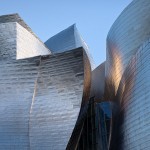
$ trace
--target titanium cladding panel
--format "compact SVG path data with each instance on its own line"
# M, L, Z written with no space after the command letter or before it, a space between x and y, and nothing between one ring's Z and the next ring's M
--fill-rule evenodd
M9 60L1 61L0 85L1 101L1 109L0 114L1 122L0 129L1 133L0 140L0 149L10 150L11 149L17 150L18 149L48 150L51 149L56 150L60 150L65 149L70 137L76 122L80 108L82 99L84 70L83 69L83 60L82 49L81 49L71 51L66 54L60 54L59 55L42 60L41 61L39 57L31 59L17 60Z
M69 50L81 47L83 47L86 53L87 56L88 54L88 60L89 58L92 69L94 68L94 63L93 59L89 53L89 49L87 45L79 33L77 29L75 24L73 24L73 25L58 33L52 37L48 39L45 43L46 46L51 50L53 54L62 52L69 51Z
M122 79L124 83L123 88L119 87L119 91L120 89L123 94L120 98L121 104L121 111L123 122L120 133L122 138L121 149L124 150L131 150L135 149L148 150L150 149L150 115L149 117L150 111L150 101L149 103L150 97L150 62L150 39L143 43L143 44L137 52L131 59L127 68L125 71Z
M150 35L150 22L149 24L150 17L149 12L150 8L150 4L149 0L133 0L129 6L124 10L115 22L112 27L108 35L107 40L107 47L106 74L106 87L110 94L108 98L109 99L114 99L112 98L116 93L123 73L128 63L132 56L133 55L135 54L137 50L144 41L147 40Z
M96 101L97 99L98 101L102 100L104 94L105 80L105 62L104 62L101 64L96 68L92 71L91 84L91 89L90 96L92 97L94 96Z
M115 102L116 109L114 112L112 120L113 123L111 127L112 131L111 136L110 150L132 150L136 149L145 150L150 150L150 140L149 135L150 131L149 124L150 124L149 120L149 110L150 88L149 83L150 71L149 73L150 67L149 63L150 61L150 47L149 43L150 31L150 17L149 13L150 7L150 0L133 0L131 4L126 8L116 21L112 27L108 35L107 40L107 49L106 72L106 84L105 99L110 100Z
M20 25L21 24L16 23L17 37L16 45L17 43L16 58L19 59L23 59L37 56L50 55L51 53L49 49L39 40L27 30Z
M75 126L79 113L82 101L82 99L86 99L89 95L90 85L90 64L88 62L86 54L83 48L79 48L50 56L50 51L44 46L45 45L19 24L15 22L9 22L0 23L0 36L1 40L0 55L0 97L1 101L0 112L0 149L7 150L59 150L65 149ZM20 59L16 60L16 56L19 51ZM29 46L28 41L33 42ZM32 55L29 54L31 49ZM43 56L37 56L39 55L45 55Z
M39 72L36 84L35 94L32 101L32 106L30 118L30 139L31 149L36 150L47 150L51 149L56 150L61 150L66 148L68 142L76 122L80 108L82 99L83 87L83 77L84 73L83 66L83 52L81 48L77 50L70 51L67 53L59 54L56 56L51 56L48 60L46 59L42 60L39 68Z

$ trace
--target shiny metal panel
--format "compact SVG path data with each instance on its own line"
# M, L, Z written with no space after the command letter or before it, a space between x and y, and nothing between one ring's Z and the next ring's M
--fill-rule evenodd
M37 67L38 69L37 62L40 60L37 58L25 60L10 60L10 58L2 57L1 56L0 63L0 98L1 102L0 109L0 149L5 150L28 150L30 149L29 136L29 119L30 115L29 113L32 100L35 83L38 73Z
M105 100L112 101L112 108L113 112L112 116L110 141L109 148L111 150L132 150L137 149L144 150L150 150L150 144L149 131L150 131L149 124L150 126L149 117L149 91L149 81L150 71L149 73L150 49L149 41L150 33L150 21L149 23L150 17L149 12L150 8L150 4L149 0L133 0L129 6L124 10L115 22L112 27L108 35L107 40L107 53L105 81L106 82L105 95Z
M84 75L83 52L82 48L74 50L65 53L59 54L42 59L40 64L38 77L36 83L35 94L33 98L32 108L30 117L30 145L31 149L38 150L47 150L51 149L56 150L60 150L65 149L70 138L79 114L80 109L82 100Z
M150 39L143 43L143 44L137 52L135 56L134 56L129 64L130 70L125 70L129 72L125 74L125 79L126 87L123 93L124 95L121 100L122 100L121 111L125 112L124 113L124 122L122 128L122 133L124 138L123 143L123 147L125 150L140 149L150 149L150 140L149 136L150 126L150 122L149 115L150 111L149 107L150 91L150 85L149 81L150 73L150 67L149 63L150 59L150 43L149 45Z
M91 81L91 67L89 58L85 50L83 52L84 71L84 75L83 90L82 100L79 114L73 131L70 139L67 145L66 150L72 150L77 148L81 133L82 133L82 131L84 124L84 120L87 112L87 108L89 107L87 107L89 100L90 95Z
M73 25L62 31L50 38L45 42L45 44L52 52L53 54L71 50L71 49L80 48L78 47L83 47L86 52L86 53L88 56L88 58L90 61L92 69L94 69L95 66L94 63L93 59L89 52L89 49L86 43L81 36L78 31L76 27L76 24L73 24Z
M90 95L91 97L95 97L95 100L98 101L102 101L103 99L104 94L105 82L105 62L101 64L96 68L92 71L91 84L91 90Z
M3 61L4 57L6 59L10 58L8 59L14 59L15 61L16 57L16 53L17 45L16 46L17 38L16 23L1 23L0 26L0 60L2 59Z
M73 25L55 35L46 41L45 44L48 48L52 50L53 53L56 53L65 51L77 48L75 38L76 38L74 34L75 30L75 25ZM81 47L80 45L79 47Z
M20 25L21 24L16 23L17 40L16 41L17 46L16 53L16 59L23 59L33 57L39 56L50 55L51 53L49 49L40 41L33 35L27 30Z
M79 114L80 110L85 106L89 98L91 81L91 68L88 56L86 52L83 48L78 48L49 56L49 50L35 37L31 33L18 23L10 20L0 24L0 36L1 40L0 55L0 97L1 101L0 112L0 149L10 150L47 150L51 149L56 150L60 150L65 149L75 127L76 122L80 116ZM16 55L18 56L16 60Z
M107 39L107 53L106 58L107 56L106 63L106 86L107 90L111 93L107 98L108 99L112 99L116 93L123 73L128 63L131 58L136 52L137 50L144 41L147 40L150 35L150 30L149 25L150 15L147 14L149 14L150 6L149 0L133 0L129 6L124 10L115 22L109 32Z
M88 49L86 44L80 35L77 29L75 24L73 24L73 25L60 32L49 39L45 42L45 45L50 49L51 49L53 53L57 53L61 52L66 51L77 48L82 47L85 49Z
M39 40L40 40L31 29L24 21L19 15L20 14L15 13L13 14L4 15L0 16L0 25L2 23L6 23L15 22L19 24L27 30Z

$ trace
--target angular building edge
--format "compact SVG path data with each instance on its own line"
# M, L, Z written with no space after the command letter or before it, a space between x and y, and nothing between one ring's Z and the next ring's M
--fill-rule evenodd
M26 121L25 125L30 124L30 125L25 127L24 130L28 130L29 137L22 135L23 137L22 141L18 143L16 142L15 150L21 146L22 142L26 141L25 148L29 149L31 148L36 149L40 148L45 150L52 147L57 149L65 148L67 140L72 132L74 127L73 122L77 120L73 117L78 117L78 121L82 117L81 112L79 116L78 116L81 104L81 111L83 110L89 99L91 80L91 67L89 59L85 49L81 47L53 55L53 54L50 55L49 49L45 48L44 44L36 38L28 29L25 24L23 26L18 23L18 15L11 15L8 15L0 17L1 22L0 26L2 26L1 30L4 34L3 39L4 42L1 48L0 53L3 55L0 55L1 59L6 66L0 74L3 77L0 83L2 90L6 90L10 89L9 95L5 95L6 93L1 95L2 99L8 97L8 99L14 98L15 99L14 103L19 107L23 109L18 102L19 98L19 93L13 94L11 82L11 77L6 76L6 72L10 70L10 74L18 81L14 80L14 89L19 91L20 89L20 94L23 93L27 95L22 98L22 103L26 109L27 106L25 102L26 96L30 96L27 99L31 106L28 110L32 109L29 114L25 108L23 113L26 115ZM45 116L50 113L46 106L50 107L50 103L49 98L55 99L59 95L58 101L65 98L68 104L71 103L70 107L74 110L68 110L75 114L72 114L73 120L68 121L68 135L65 135L64 141L55 141L60 143L58 145L54 142L47 143L47 138L51 138L51 135L48 136L50 129L51 125L49 123L49 127L46 128L39 122L40 125L44 129L40 131L40 129L36 123ZM5 147L1 142L0 147L7 150L14 144L9 137L10 135L7 136L7 132L3 133L3 135L8 138ZM8 107L9 118L11 118L13 124L16 121L11 114L13 109L13 105L8 101L8 103L4 103L4 108ZM54 86L59 86L55 88L60 92L56 93L51 93L54 97L50 95L45 95L50 89L53 91L51 84ZM15 134L16 131L14 126L10 122L10 126L9 130ZM70 90L68 98L63 97L65 90ZM11 35L13 35L8 37L8 32L13 29L8 27L13 25L14 30ZM18 135L14 136L12 135L12 140L13 137L17 139L20 133L19 132L21 129L18 128ZM19 85L25 85L23 91L22 93ZM59 110L65 106L65 103L60 107L55 107ZM8 84L3 83L3 80L6 80L10 83ZM59 130L56 124L55 129L56 127L55 133ZM23 116L19 116L18 112L14 112L18 115L18 119ZM52 64L55 65L58 71L56 71ZM45 113L45 114L39 111L41 108ZM47 118L51 119L53 113ZM29 45L29 39L33 42ZM57 57L61 57L59 61L57 61ZM58 89L63 86L65 86L64 89ZM60 132L63 136L66 133L61 132ZM70 85L67 84L67 80L70 82ZM66 63L66 61L70 61L70 64ZM3 137L1 135L1 141L3 141ZM65 72L61 69L66 69L66 72ZM31 87L32 90L26 90ZM43 103L41 99L40 97L43 97ZM48 130L47 131L47 136L44 131ZM49 103L49 105L42 105L44 104ZM45 119L44 123L48 124ZM2 53L4 53L7 51L7 55ZM56 83L52 84L56 79ZM58 115L56 118L62 117ZM67 126L65 124L64 131ZM40 141L36 144L35 141ZM13 71L10 67L15 69ZM44 116L40 118L41 115L45 115ZM9 49L5 46L8 45ZM33 77L30 79L30 75ZM72 79L69 80L70 76ZM15 73L16 69L18 71ZM27 72L30 70L32 72ZM2 18L4 19L2 22ZM65 68L61 68L60 66ZM47 77L47 81L45 81ZM66 83L64 83L65 79ZM61 83L62 81L64 85ZM74 98L72 97L74 94ZM71 129L69 129L71 125ZM37 133L38 137L35 133ZM66 76L65 78L64 73Z

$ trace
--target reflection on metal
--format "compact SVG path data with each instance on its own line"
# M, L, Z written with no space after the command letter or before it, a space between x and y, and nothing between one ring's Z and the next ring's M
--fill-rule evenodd
M148 15L150 7L150 3L149 0L133 0L129 6L124 10L115 22L111 28L108 35L107 40L107 45L106 66L106 87L107 91L111 91L108 93L112 93L108 98L108 100L110 96L111 100L116 94L122 75L130 60L142 43L149 38L150 29L149 26L150 15Z
M77 48L82 47L85 49L86 53L87 54L91 64L92 69L94 69L95 65L94 67L94 62L92 57L89 52L89 49L87 45L79 33L76 27L76 24L73 24L73 25L64 30L57 34L52 37L45 42L45 44L52 52L52 53L56 54L55 53L65 52L63 51L68 51L68 50Z
M76 29L75 25L73 25L46 41L45 44L40 41L31 30L17 14L0 16L0 97L1 101L0 110L0 149L5 150L72 150L134 150L138 149L143 150L150 150L150 116L149 118L150 110L150 62L150 17L149 13L150 7L150 0L133 0L129 6L122 12L111 28L107 38L107 50L106 61L93 70L91 62L91 58L88 52L88 47Z
M84 123L80 137L80 138L77 144L77 150L108 150L108 144L109 136L110 126L111 110L110 105L108 102L98 103L96 102L94 97L91 97L89 101L87 110L86 115L84 121ZM72 149L74 149L73 146Z
M96 150L108 150L109 137L110 133L110 129L111 115L111 103L107 102L103 102L101 103L96 103L95 105L96 117L95 115L96 125L96 141L97 147L96 145Z
M1 101L0 112L0 149L5 150L61 150L65 149L70 138L79 116L80 108L84 108L90 95L91 73L90 61L85 49L81 47L75 47L72 49L55 54L51 54L50 50L37 38L23 21L16 13L12 15L0 16L0 39L1 37L0 46L0 97Z
M91 91L90 95L91 97L95 97L95 100L98 101L102 101L103 95L104 95L105 81L105 62L101 64L96 68L92 71L91 86Z
M150 108L149 110L150 105L149 101L150 97L150 84L149 80L150 74L149 70L150 66L150 50L149 46L150 30L150 17L149 13L150 7L150 0L133 0L125 10L121 14L115 22L109 32L107 39L107 56L105 68L105 90L104 99L112 102L112 118L111 125L109 149L112 150L130 150L139 149L143 150L146 149L150 149L150 140L149 136L150 132L150 117L149 119Z

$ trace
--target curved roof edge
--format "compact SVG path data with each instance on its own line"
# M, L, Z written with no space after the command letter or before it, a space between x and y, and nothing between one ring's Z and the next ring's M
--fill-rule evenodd
M65 29L48 39L45 43L46 46L50 49L51 49L52 53L59 53L71 50L71 49L80 48L78 47L83 47L85 50L90 60L92 67L92 71L95 67L94 62L92 58L90 52L89 54L89 49L86 43L83 39L78 31L77 27L76 29L76 24L74 24Z
M132 5L137 1L135 0L134 0L128 4L120 14L116 19L112 25L107 35L107 39L108 37L108 36L111 31L114 27L115 26L116 26L117 21L118 23L119 18L121 18L124 13L125 12L129 10L127 9L131 9L129 8L133 6Z

